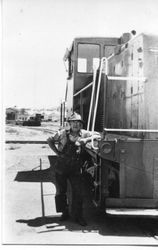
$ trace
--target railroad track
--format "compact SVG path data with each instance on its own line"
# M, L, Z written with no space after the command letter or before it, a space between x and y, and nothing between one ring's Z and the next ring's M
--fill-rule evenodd
M48 133L49 135L53 134L52 135L58 131L59 127L60 126L54 126L54 127L52 126L51 128L41 127L25 126L19 127L15 126L11 126L13 127L21 130L39 131L44 133ZM15 141L15 139L11 139L4 141L8 144L9 143L18 144L16 143L25 144L47 144L47 141L43 140L37 140L31 139L33 140L27 139L26 140L22 139L22 140L17 138Z
M57 132L60 126L55 125L55 126L50 127L52 128L41 127L43 126L38 127L34 126L19 126L19 127L17 125L13 125L8 127L11 127L23 129L26 129L40 131L50 133L54 134L53 133Z
M54 134L56 131L57 133L58 128L54 129L56 128L49 129L42 127L25 127L32 130L36 130L49 133Z

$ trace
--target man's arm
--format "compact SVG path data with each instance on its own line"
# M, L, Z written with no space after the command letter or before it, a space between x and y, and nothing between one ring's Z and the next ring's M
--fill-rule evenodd
M79 145L80 143L80 145L84 145L92 140L92 138L95 139L100 140L101 139L101 135L97 132L95 132L92 134L91 132L87 132L86 134L85 132L82 138L78 138L80 139L75 143Z
M99 140L101 137L102 136L94 135L92 136L90 136L86 138L81 138L80 141L82 144L85 144L91 141L93 137L94 140L97 139Z
M53 151L59 156L60 153L55 144L56 144L56 142L53 137L49 137L47 140L48 144Z

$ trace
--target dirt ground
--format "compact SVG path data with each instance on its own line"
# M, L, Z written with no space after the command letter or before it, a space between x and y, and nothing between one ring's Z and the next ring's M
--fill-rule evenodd
M65 223L59 223L59 219L60 213L56 213L54 197L56 191L53 183L43 183L44 201L44 210L46 218L43 221L42 214L41 191L41 183L30 182L20 182L14 181L18 171L27 171L39 167L41 159L43 170L49 167L48 155L53 155L52 151L47 144L20 144L10 143L5 145L5 162L3 174L4 178L3 189L3 240L4 244L53 244L76 243L76 238L73 239L73 234L78 237L77 243L80 244L80 234L76 234L76 232L82 232L83 228L70 221ZM24 127L7 125L6 128L6 140L19 140L46 141L47 138L53 134L41 131L41 127L32 129ZM60 127L55 124L51 130L55 132ZM49 130L51 128L50 123L48 127ZM72 235L69 234L70 231Z
M134 218L127 218L117 217L117 218L102 216L98 215L95 210L88 201L88 197L85 196L85 216L88 223L88 227L83 227L76 224L72 220L62 223L59 220L60 213L56 214L54 197L55 195L55 186L51 183L43 183L44 195L44 205L46 218L43 220L42 216L41 195L41 183L29 182L18 182L14 180L19 170L20 171L32 170L32 169L40 166L40 158L42 162L42 168L49 168L49 163L48 156L53 154L47 144L13 144L5 144L5 162L2 169L3 195L2 219L3 237L3 244L22 244L53 245L72 244L109 245L157 245L158 239L155 233L158 235L157 221L155 219L150 221L140 221ZM52 134L29 128L8 125L10 126L6 126L6 140L45 140ZM148 233L148 226L154 231L154 238L150 230ZM54 131L58 130L56 124L52 129Z
M31 170L34 168L38 168L40 164L40 158L42 162L42 168L48 168L49 166L48 155L52 155L53 153L50 149L47 144L16 144L12 143L5 145L5 169L3 172L4 177L3 194L3 223L4 227L3 236L3 240L5 243L12 244L24 243L25 244L33 243L34 241L31 236L31 235L34 230L36 231L36 227L27 227L27 220L40 217L42 216L41 197L41 183L34 183L18 182L14 181L18 171L26 171ZM6 128L6 140L41 140L45 141L51 134L44 132L39 131L38 128L33 129L24 127L16 126L12 126L8 125ZM50 192L51 196L45 198L45 215L54 215L55 209L54 198L55 190L55 186L51 183L44 183L44 192L46 193ZM56 131L58 127L56 125L54 131Z

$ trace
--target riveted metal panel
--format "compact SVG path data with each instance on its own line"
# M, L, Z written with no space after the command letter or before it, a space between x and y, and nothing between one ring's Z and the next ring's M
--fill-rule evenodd
M120 139L112 141L112 136L110 142L109 137L106 137L109 139L100 143L100 156L105 159L109 160L112 162L116 162L120 165L119 172L120 198L126 198L151 199L158 198L158 140L145 140L133 139L127 138L123 140ZM104 143L110 143L112 150L107 154L104 153Z
M107 199L106 200L106 207L108 207L113 208L111 207L120 208L149 208L147 209L152 208L153 210L153 208L157 209L158 207L158 199L144 199L140 198L142 199L136 198L109 198Z
M155 157L154 160L154 179L153 186L154 184L153 191L153 196L154 198L158 198L158 157Z
M140 34L130 41L121 47L120 52L116 54L109 59L109 76L126 76L131 77L131 80L109 80L108 85L107 91L108 119L107 126L108 128L145 129L158 129L158 69L158 37L143 35L145 34ZM158 133L146 133L128 132L128 135L134 137L152 139L158 138ZM132 80L132 77L136 77L140 79ZM145 77L147 81L140 80Z
M158 184L158 141L156 140L144 140L136 141L130 141L122 142L118 143L117 147L120 148L120 183L122 191L122 197L131 198L157 198Z

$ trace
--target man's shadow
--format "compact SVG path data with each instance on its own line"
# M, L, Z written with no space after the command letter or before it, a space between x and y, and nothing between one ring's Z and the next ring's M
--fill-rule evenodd
M58 217L50 217L46 216L48 217L39 217L32 219L27 219L29 220L22 219L16 220L16 222L21 223L26 223L28 226L33 227L39 227L45 225L54 223L58 223Z
M26 223L30 227L34 227L39 228L37 227L45 226L45 228L42 227L38 233L47 233L53 231L81 231L85 233L91 232L105 236L122 236L127 237L125 236L132 237L152 237L157 238L158 234L158 218L154 217L137 216L115 215L105 214L101 214L97 210L89 211L86 217L87 226L82 226L75 223L71 217L66 221L60 221L60 216L53 216L39 217L32 219L24 220L26 219L20 219L15 222L22 223Z
M47 216L45 217L39 217L32 219L27 219L29 220L21 219L15 221L18 223L24 223L28 225L30 227L34 227L39 228L37 227L45 226L45 229L42 228L38 233L44 233L52 231L77 231L82 230L82 231L87 229L87 226L85 226L85 227L78 224L70 217L68 220L64 221L60 221L60 216Z

